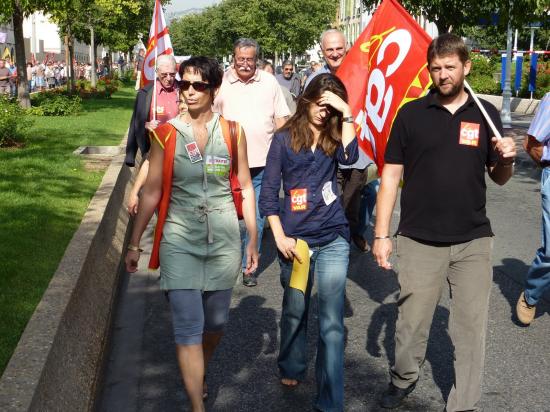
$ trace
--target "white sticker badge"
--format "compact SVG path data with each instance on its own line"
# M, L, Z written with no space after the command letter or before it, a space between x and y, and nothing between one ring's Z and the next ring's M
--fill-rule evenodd
M196 142L192 142L185 145L186 150L192 164L200 161L202 160L202 156Z
M322 190L322 195L326 205L329 205L337 199L337 195L333 192L332 187L332 183L331 181L324 183Z

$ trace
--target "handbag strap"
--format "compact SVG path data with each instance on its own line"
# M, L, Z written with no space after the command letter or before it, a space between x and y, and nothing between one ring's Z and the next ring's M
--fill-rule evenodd
M231 164L232 173L236 176L238 176L238 146L237 127L235 121L228 121L229 127L230 136L231 144L231 153L232 157Z

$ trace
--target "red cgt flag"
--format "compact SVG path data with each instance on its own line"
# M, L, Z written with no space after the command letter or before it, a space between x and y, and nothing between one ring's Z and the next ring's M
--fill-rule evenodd
M377 9L368 25L352 47L338 71L337 75L345 84L348 92L349 102L355 121L360 146L376 163L381 174L384 163L384 153L392 125L398 110L404 104L425 94L431 85L431 80L427 69L426 54L431 38L396 0L385 0Z

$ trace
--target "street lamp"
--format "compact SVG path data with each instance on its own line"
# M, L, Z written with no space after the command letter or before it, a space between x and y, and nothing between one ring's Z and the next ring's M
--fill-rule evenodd
M509 7L508 19L507 38L506 60L505 73L505 80L504 84L501 117L503 128L511 128L511 111L510 106L512 93L511 92L511 82L510 78L511 74L512 46L512 40L513 34L511 18L512 4L514 0L509 0Z

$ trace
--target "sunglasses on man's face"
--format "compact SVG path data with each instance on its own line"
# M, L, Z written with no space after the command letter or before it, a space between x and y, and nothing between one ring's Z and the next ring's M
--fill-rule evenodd
M193 86L193 89L197 91L202 92L212 87L209 83L207 83L198 81L192 82L186 80L182 80L180 83L180 88L186 91L188 90L190 86Z

